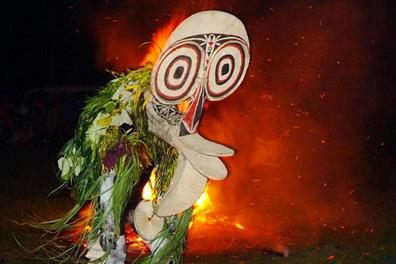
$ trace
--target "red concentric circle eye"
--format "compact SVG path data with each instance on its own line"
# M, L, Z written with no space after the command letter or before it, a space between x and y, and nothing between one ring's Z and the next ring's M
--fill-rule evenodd
M236 90L242 81L246 73L249 62L249 53L248 48L245 44L235 41L225 43L217 49L211 60L208 70L208 73L206 87L207 96L209 100L214 101L222 100Z
M156 98L164 103L173 103L173 104L181 102L193 93L192 89L197 79L202 63L202 50L196 43L184 43L171 48L165 52L158 63L157 67L153 70L154 78L152 79L153 91Z

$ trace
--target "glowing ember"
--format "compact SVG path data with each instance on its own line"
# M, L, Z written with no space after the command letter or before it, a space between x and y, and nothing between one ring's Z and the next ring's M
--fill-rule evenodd
M244 226L240 225L242 224L237 223L233 224L235 225L235 227L242 230L245 229Z

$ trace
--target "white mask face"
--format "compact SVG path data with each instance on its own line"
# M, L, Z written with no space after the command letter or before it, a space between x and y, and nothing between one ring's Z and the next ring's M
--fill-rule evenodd
M242 22L233 15L219 11L205 11L190 16L173 31L162 53L153 68L151 80L152 93L158 102L165 105L176 105L188 101L188 107L180 119L180 135L190 134L195 132L202 114L204 100L217 101L222 100L234 92L244 79L250 61L249 50L249 42L246 30Z

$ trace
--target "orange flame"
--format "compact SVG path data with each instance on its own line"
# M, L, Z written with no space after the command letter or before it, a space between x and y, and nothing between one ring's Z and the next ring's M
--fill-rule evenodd
M171 33L177 26L180 22L184 20L185 16L186 15L180 15L172 18L170 22L153 34L152 45L150 46L148 51L140 63L140 65L144 65L148 63L154 64L158 58L162 50L165 46Z
M144 254L149 251L149 250L146 244L143 239L138 236L134 231L132 227L128 224L125 224L125 234L126 238L127 250L128 254L137 255L135 254L140 255Z
M194 205L193 214L194 215L201 213L209 212L210 211L212 206L212 202L209 196L209 187L206 187L205 191L204 192Z
M155 196L154 190L156 182L156 176L157 170L158 169L154 168L151 173L149 180L145 185L142 192L142 198L145 200L154 200Z
M92 204L88 203L89 204L84 205L78 214L78 218L74 224L74 228L67 232L67 236L70 241L74 243L78 243L82 241L79 241L79 240L82 234L91 232L92 230L91 223L93 218L95 214L95 211Z

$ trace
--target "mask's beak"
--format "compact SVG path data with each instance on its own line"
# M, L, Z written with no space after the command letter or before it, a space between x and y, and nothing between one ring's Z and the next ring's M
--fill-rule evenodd
M182 110L181 107L182 108L186 109L182 120L180 129L179 136L182 136L190 134L195 133L198 127L202 114L203 110L203 106L205 99L205 95L203 91L202 92L202 87L203 86L199 85L192 97L192 101L186 103L188 104L187 109L185 103L185 102L179 104L179 109Z

